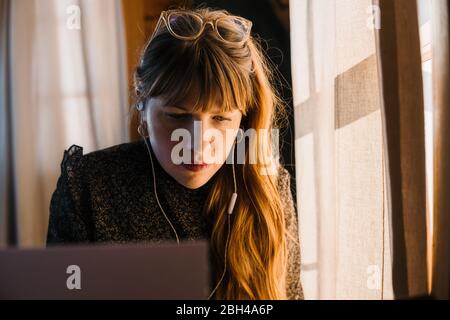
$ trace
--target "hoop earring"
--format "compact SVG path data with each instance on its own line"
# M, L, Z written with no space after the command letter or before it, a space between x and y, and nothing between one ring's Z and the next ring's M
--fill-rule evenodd
M147 124L145 121L141 121L141 122L138 126L137 130L139 134L140 134L142 138L145 138L149 136ZM144 134L147 133L147 135Z

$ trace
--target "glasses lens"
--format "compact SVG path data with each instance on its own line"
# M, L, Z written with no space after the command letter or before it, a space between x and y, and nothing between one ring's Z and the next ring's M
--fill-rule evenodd
M249 24L244 20L233 17L228 18L222 18L217 21L217 30L220 36L225 40L229 42L239 42L244 41L250 32Z
M187 13L173 13L168 16L169 24L171 29L176 35L184 38L195 37L201 32L202 22L201 18L200 18L195 15Z

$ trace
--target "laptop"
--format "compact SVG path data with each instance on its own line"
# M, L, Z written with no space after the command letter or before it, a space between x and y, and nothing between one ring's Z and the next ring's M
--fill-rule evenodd
M41 249L8 249L0 250L0 299L52 299L60 300L83 299L152 299L170 300L175 299L192 300L207 299L209 292L209 244L203 239L189 242L169 243L126 245L60 246Z

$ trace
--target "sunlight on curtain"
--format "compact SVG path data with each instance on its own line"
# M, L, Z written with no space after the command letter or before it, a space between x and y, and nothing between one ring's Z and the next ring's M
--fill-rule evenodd
M371 0L293 0L291 4L291 35L293 64L293 89L295 110L297 182L300 232L302 251L302 280L306 299L389 299L393 297L390 273L390 233L386 213L385 192L379 81L377 65L374 28L376 12Z
M449 164L450 160L450 114L449 110L450 100L450 20L450 0L432 0L430 12L432 27L432 68L433 112L433 187L433 247L432 286L432 295L438 299L450 299L450 203L449 192L450 170Z
M422 60L423 83L424 91L425 115L425 145L426 149L427 193L427 254L428 270L431 270L432 262L432 250L433 228L433 129L433 108L432 63L432 42L431 44L432 34L431 7L431 0L418 0L419 17L420 27L420 36ZM429 272L429 283L431 286L431 272Z
M73 144L83 145L85 153L127 141L127 90L126 61L122 25L121 4L119 0L74 1L66 0L12 0L11 30L13 40L12 49L12 78L14 155L17 202L17 211L19 244L23 246L44 245L47 229L50 198L56 186L64 149Z

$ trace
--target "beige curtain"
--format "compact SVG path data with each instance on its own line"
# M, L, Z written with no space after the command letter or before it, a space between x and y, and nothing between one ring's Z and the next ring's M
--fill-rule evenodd
M11 174L12 170L12 159L11 152L12 148L11 141L11 131L10 94L10 67L9 65L10 55L8 50L3 48L8 48L11 40L9 36L9 15L11 4L11 0L0 0L0 247L5 246L15 242L15 232L8 232L8 230L14 230L14 200L12 196L13 192L13 186Z
M17 226L17 246L44 246L47 229L50 198L59 175L63 151L73 144L83 146L86 152L127 141L127 88L126 61L122 23L121 4L119 0L72 1L68 0L13 0L10 9L10 56L12 133L11 137L14 168L13 176L15 188L15 215Z
M416 1L404 0L381 0L373 2L380 7L381 17L381 28L377 33L378 53L381 85L382 89L382 103L387 174L389 218L392 230L392 248L393 256L392 267L394 291L397 297L419 296L427 294L426 229L426 200L424 112L422 70L417 5Z
M393 72L401 95L396 91L398 100L385 100L385 85L389 80L383 53L385 49L377 40L381 29L383 34L392 33L399 37L407 36L406 43L389 43L401 47L398 52L408 49L413 51L409 61L414 60L420 49L418 42L416 9L413 1L391 1L403 5L412 15L405 19L413 31L398 33L398 28L392 24L381 25L385 12L370 0L292 0L291 5L291 34L293 65L293 81L296 127L297 196L302 250L302 279L306 299L388 299L426 293L425 234L424 144L423 137L413 141L416 136L409 131L417 129L417 136L423 133L423 112L408 126L395 129L387 119L386 108L400 116L402 125L414 114L404 114L411 106L414 113L423 107L420 88L410 85L413 80L421 83L421 77L414 68L409 75L403 67ZM403 158L399 159L394 148L405 143L408 149L401 149ZM405 198L399 198L407 183L416 184L406 190ZM397 4L391 14L402 15ZM407 91L411 94L410 100L403 97ZM404 76L415 77L404 83ZM418 163L410 164L416 154ZM392 61L398 60L396 56L391 56ZM399 185L398 174L403 179ZM408 271L406 276L398 271Z
M450 265L449 261L450 257L450 168L450 85L450 0L432 0L433 46L433 52L432 57L433 61L434 119L434 191L434 224L433 245L432 292L437 299L450 299Z

